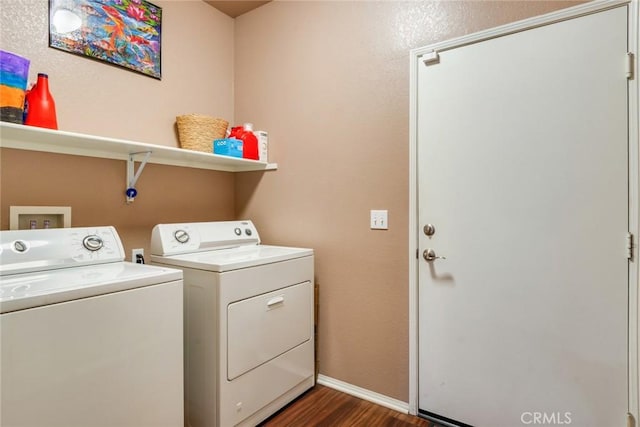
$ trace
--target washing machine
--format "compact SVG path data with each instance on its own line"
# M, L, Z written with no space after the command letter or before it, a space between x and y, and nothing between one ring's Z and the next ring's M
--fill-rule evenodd
M184 425L183 394L183 284L181 270L125 262L123 246L114 227L91 227L38 230L0 231L0 425L10 427L160 427L178 427Z
M150 260L156 265L181 268L184 272L185 330L185 409L188 427L206 427L255 426L314 385L314 346L313 319L314 257L312 249L262 245L258 232L251 221L213 222L156 225L152 231Z

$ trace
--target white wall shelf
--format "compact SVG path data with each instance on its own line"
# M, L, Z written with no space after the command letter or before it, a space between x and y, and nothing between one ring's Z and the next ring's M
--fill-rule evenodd
M102 137L63 131L47 129L10 123L0 122L0 147L36 151L114 159L129 161L131 154L138 153L151 152L147 163L232 172L277 170L277 164L237 158L171 147L150 144L126 140Z

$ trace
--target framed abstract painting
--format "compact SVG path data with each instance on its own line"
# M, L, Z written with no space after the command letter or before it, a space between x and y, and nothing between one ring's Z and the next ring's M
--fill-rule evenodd
M54 48L117 65L157 79L161 79L161 31L162 9L145 0L49 0L49 46Z

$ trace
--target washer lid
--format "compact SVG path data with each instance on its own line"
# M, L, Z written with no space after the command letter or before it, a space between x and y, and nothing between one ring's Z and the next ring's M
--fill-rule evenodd
M151 255L151 261L174 266L184 267L217 272L222 272L245 268L313 255L313 250L306 248L299 248L263 245L256 245L254 246L241 246L233 248L224 249L162 257L162 256Z
M0 280L0 313L3 313L72 300L158 284L182 279L182 270L124 262L116 262L107 264L28 273L23 273L3 276Z

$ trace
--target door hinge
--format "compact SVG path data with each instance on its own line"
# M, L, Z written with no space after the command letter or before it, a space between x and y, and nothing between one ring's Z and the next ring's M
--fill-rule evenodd
M635 427L635 419L631 413L627 413L627 427Z
M631 52L627 52L626 73L626 77L631 80L634 79L634 59L635 55Z
M428 66L434 64L439 63L439 55L437 51L434 51L423 54L421 58L425 66Z
M632 260L633 256L633 252L634 244L633 234L631 233L627 233L626 240L627 258Z

